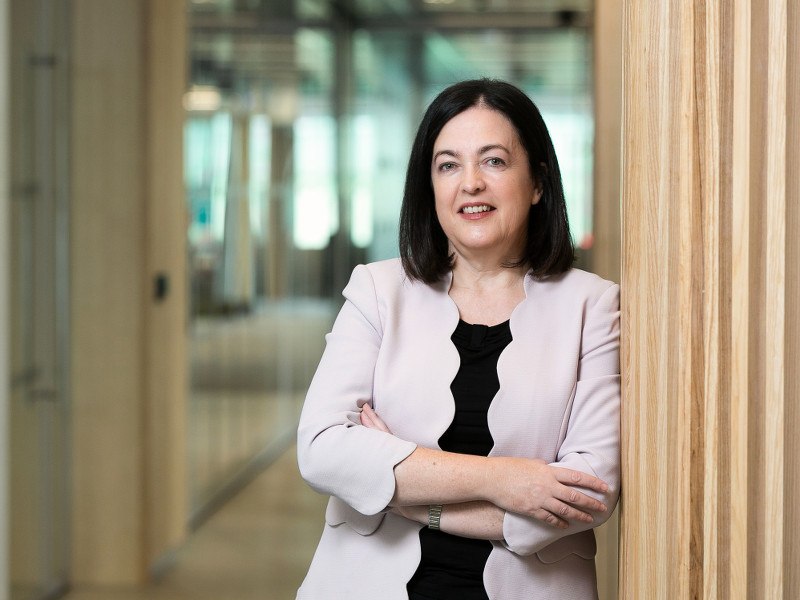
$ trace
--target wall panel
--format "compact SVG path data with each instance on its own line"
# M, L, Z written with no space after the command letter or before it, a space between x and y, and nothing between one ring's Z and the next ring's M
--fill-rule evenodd
M73 64L71 254L72 260L71 345L73 420L73 510L72 570L75 583L133 583L142 579L143 483L143 317L144 217L143 138L141 125L143 70L141 47L143 31L142 9L139 3L120 0L74 0L73 5Z
M786 460L784 464L785 489L784 502L784 537L786 550L783 561L784 595L788 597L800 597L800 544L790 542L800 529L800 462L794 458L800 456L800 377L800 315L800 188L797 180L800 169L800 5L796 2L789 2L787 6L787 80L786 211L786 279L785 300L786 312L785 363L790 366L785 373L785 413L784 432Z
M593 213L595 241L591 253L591 270L608 280L619 281L621 232L620 223L620 170L622 66L622 0L606 0L595 4L593 37L594 71L594 104L595 116ZM595 530L598 550L596 560L599 600L610 600L618 598L619 510L616 510L608 521Z
M606 0L596 3L594 12L593 51L593 85L595 124L593 164L593 217L595 238L591 256L592 271L607 279L618 282L620 277L621 234L620 221L621 140L622 66L622 0Z
M72 279L71 343L73 418L72 582L76 585L127 585L145 582L185 537L187 523L186 441L185 436L187 372L186 343L186 216L182 174L183 110L181 102L186 80L186 6L184 0L73 0L72 129L71 275ZM168 278L167 295L155 298L156 276Z
M681 2L662 0L647 3L625 2L625 26L623 138L623 498L621 522L621 598L797 598L797 543L788 524L796 525L798 454L789 423L797 424L797 273L799 257L797 241L797 77L797 8L782 0L751 4L750 0Z
M186 240L188 221L183 179L183 134L184 110L182 102L187 76L187 7L182 0L148 0L146 13L145 100L145 172L147 184L145 200L145 294L143 301L146 330L145 355L145 401L146 523L145 561L150 565L175 549L184 540L188 518L187 444L186 439L188 386ZM167 282L166 294L159 298L154 295L157 277L165 277Z

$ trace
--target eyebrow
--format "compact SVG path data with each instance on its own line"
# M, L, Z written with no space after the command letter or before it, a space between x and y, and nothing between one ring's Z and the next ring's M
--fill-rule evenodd
M444 155L451 156L455 158L457 158L461 155L458 152L450 150L441 150L437 152L436 152L431 160L435 162L438 157Z
M484 146L479 149L479 154L483 154L491 150L496 150L498 149L510 154L510 150L501 144L490 144L485 146Z
M489 151L498 149L503 151L507 153L507 154L511 154L507 148L501 144L489 144L481 147L478 152L478 155L481 155ZM461 156L459 152L452 150L445 149L437 152L433 155L432 161L436 161L439 156L444 155L451 156L455 158L459 158Z

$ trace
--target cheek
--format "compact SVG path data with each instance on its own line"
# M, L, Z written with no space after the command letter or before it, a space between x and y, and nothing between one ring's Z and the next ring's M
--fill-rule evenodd
M431 185L434 195L437 200L437 204L440 201L446 201L451 187L452 187L447 180L440 177L433 179Z
M517 209L512 219L513 222L512 227L516 230L526 230L529 216L532 206L529 201L527 202L521 202L517 205Z
M432 185L433 192L436 211L439 216L451 205L451 198L448 192L448 187L440 182Z
M445 220L444 218L446 214L445 210L445 206L440 197L437 193L434 200L435 204L434 203L435 212L438 222L439 220L440 225L444 225Z

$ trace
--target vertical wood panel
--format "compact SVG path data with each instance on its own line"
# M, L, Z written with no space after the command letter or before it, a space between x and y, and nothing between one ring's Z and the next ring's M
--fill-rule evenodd
M749 394L748 375L749 351L749 293L750 271L749 267L750 195L750 63L750 0L736 0L733 9L732 41L729 47L733 72L732 93L732 126L731 171L731 205L732 219L731 242L731 332L730 399L730 489L741 492L729 495L729 533L730 577L726 598L742 597L736 592L747 589L748 571L747 526L748 494L740 491L748 489L748 466L747 461L749 440L748 411Z
M142 109L142 11L138 3L127 0L73 0L72 126L71 271L71 329L73 464L72 580L78 583L134 583L142 580L143 508L142 430L143 366L143 319L144 213Z
M786 173L787 186L786 195L786 286L785 301L786 311L785 364L795 366L786 370L785 391L786 415L784 427L786 459L784 465L786 478L784 514L784 597L789 598L800 598L800 545L794 541L800 528L800 459L800 435L800 371L797 367L800 363L800 272L800 185L797 180L800 169L800 78L800 5L796 2L789 2L787 8L787 120Z
M700 186L699 200L702 204L702 240L703 256L702 275L704 291L702 305L703 375L701 379L703 388L698 401L703 403L696 412L698 426L692 429L700 439L693 441L693 448L703 447L703 465L698 464L695 489L702 487L703 502L694 505L702 527L693 527L692 532L697 539L693 546L693 555L701 554L702 560L695 559L692 566L697 576L692 588L702 591L702 598L718 598L717 576L712 569L719 561L717 532L719 527L717 500L719 491L719 472L716 468L720 449L720 433L719 363L716 359L720 352L720 281L718 277L720 254L709 250L720 246L720 163L721 139L719 38L721 17L719 4L715 2L696 3L695 45L698 53L695 63L697 98Z
M594 5L594 103L595 117L594 164L594 199L593 206L595 241L591 256L592 270L605 278L615 281L620 281L621 233L620 215L622 64L622 0L605 0ZM611 600L619 597L619 508L608 521L596 530L598 552L596 562L599 600Z
M718 229L720 250L714 266L719 270L718 295L718 347L720 361L714 361L714 355L707 356L705 360L717 363L718 396L717 401L717 422L719 441L716 463L707 461L706 468L714 471L719 491L731 489L731 432L732 410L731 401L732 383L728 366L732 360L732 308L730 294L732 283L733 258L731 241L723 242L725 236L732 236L733 218L733 142L736 126L732 99L734 76L734 64L732 60L722 62L719 57L732 55L735 46L734 31L734 6L732 2L719 2L719 42L716 55L712 58L720 65L718 96L720 133L719 138L719 197L716 201L719 213ZM729 527L731 516L730 495L717 494L718 501L715 507L718 526L716 530L708 533L715 536L717 545L716 576L716 598L723 600L730 598L731 560L731 532ZM711 570L711 561L706 561L706 569Z
M621 193L620 189L621 167L620 161L622 101L622 0L605 0L595 3L593 40L594 74L593 94L594 98L595 125L593 183L593 216L595 240L591 256L592 270L607 279L619 282L620 274L621 238L620 215Z
M624 16L625 37L623 139L623 484L620 585L622 598L797 598L797 527L798 477L797 427L797 407L797 254L798 157L797 8L786 0L753 3L749 0L700 0L693 3L665 0L644 3L626 0Z
M183 183L183 131L184 113L182 98L186 88L187 64L187 10L184 0L149 0L146 13L145 118L146 125L145 160L146 197L144 202L146 215L146 257L143 305L146 328L145 357L146 395L145 399L146 495L146 524L145 563L151 566L177 547L184 538L188 520L186 433L188 386L186 252L187 213ZM167 296L161 299L153 298L156 276L168 276Z
M594 105L595 115L593 215L595 240L591 256L591 266L593 271L610 280L619 281L621 232L620 221L620 171L622 68L622 0L605 0L595 4L593 45L594 63ZM596 560L599 600L615 600L619 594L618 578L619 564L619 512L617 508L608 521L595 530L598 550Z
M765 359L764 458L765 486L762 505L766 513L763 548L765 569L763 587L759 590L764 598L782 598L783 594L784 448L783 424L784 414L784 359L785 273L786 163L786 0L768 0L767 83L766 97L767 109L767 126L765 131L766 161L766 193L764 198L766 227L765 272L768 290L765 305Z
M153 564L182 541L186 527L185 404L187 382L185 258L186 215L182 173L183 90L186 73L186 7L183 0L73 0L72 113L72 265L71 342L73 417L72 582L77 585L131 585L148 580ZM154 298L154 278L158 273L170 277L168 294L162 301Z
M631 528L651 529L652 539L622 535L622 568L628 570L621 582L622 597L643 598L655 593L663 597L678 597L690 588L691 539L689 529L675 530L674 522L690 515L688 491L692 474L689 457L693 413L692 392L696 380L693 363L679 358L698 352L691 335L698 311L692 286L695 261L703 259L687 252L699 221L699 205L695 199L694 136L684 134L694 128L693 88L685 83L692 70L694 14L686 3L627 3L625 7L625 57L635 54L642 60L625 62L624 129L642 132L626 139L623 147L625 172L623 195L623 311L625 315L622 355L626 397L649 399L641 402L624 401L629 426L623 429L623 464L629 466L624 483L623 513ZM688 310L676 311L675 306L686 306ZM658 469L652 466L667 456ZM637 567L634 573L629 567L634 561Z
M764 254L766 231L766 223L763 199L766 193L765 168L767 161L764 133L767 127L767 56L768 39L767 4L763 1L751 3L751 30L750 95L751 109L749 117L751 133L750 190L751 197L750 208L749 261L750 265L748 330L748 433L747 478L748 512L746 516L748 559L747 597L757 598L764 579L764 554L755 550L764 546L765 512L757 509L761 501L760 492L765 487L765 473L760 459L764 454L764 426L763 422L764 390L764 361L765 323L764 318L767 283L764 267Z

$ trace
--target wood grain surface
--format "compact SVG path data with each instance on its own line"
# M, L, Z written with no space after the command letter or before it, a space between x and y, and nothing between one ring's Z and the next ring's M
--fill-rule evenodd
M786 0L672 1L627 2L624 15L623 200L623 495L621 521L620 598L798 598L797 486L800 461L796 445L798 345L798 172L798 8Z

